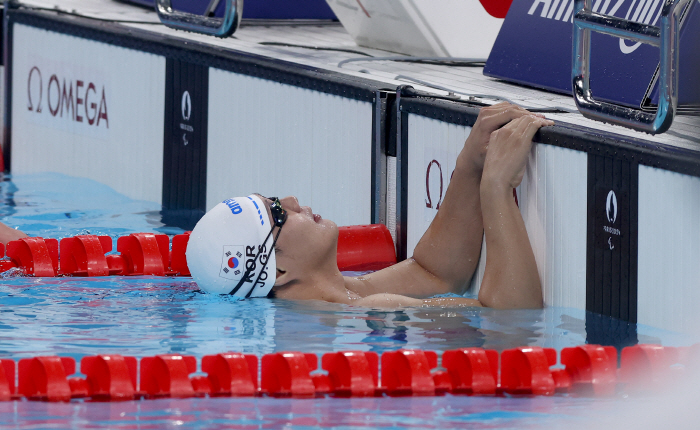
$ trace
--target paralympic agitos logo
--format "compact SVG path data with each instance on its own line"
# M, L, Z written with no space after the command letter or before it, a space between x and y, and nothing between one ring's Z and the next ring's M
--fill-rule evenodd
M109 128L107 99L104 85L100 85L93 82L80 79L71 79L55 74L45 75L39 67L35 66L29 70L27 81L28 110L40 114L47 113L54 117L85 124L92 126Z

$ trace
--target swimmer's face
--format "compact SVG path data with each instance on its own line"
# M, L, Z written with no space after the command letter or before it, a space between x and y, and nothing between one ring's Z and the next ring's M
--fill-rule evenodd
M329 258L335 262L337 251L338 228L334 222L323 218L319 215L314 214L311 208L307 206L300 206L296 197L288 196L280 200L283 209L287 211L287 219L283 226L276 245L277 278L276 287L288 284L293 281L302 279L308 274L329 263ZM267 208L268 216L272 220L269 207L272 202L269 198L263 198Z

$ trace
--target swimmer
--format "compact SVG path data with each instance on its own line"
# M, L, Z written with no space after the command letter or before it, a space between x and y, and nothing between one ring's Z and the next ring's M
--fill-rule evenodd
M216 206L201 219L190 236L187 252L188 265L194 279L203 290L243 297L274 297L293 300L320 300L372 308L393 308L409 306L484 306L496 308L539 308L543 306L542 290L534 256L522 217L513 197L513 189L521 183L533 137L540 128L554 123L512 104L502 103L482 109L458 157L452 178L438 213L416 247L412 257L391 267L361 277L343 277L337 266L337 225L313 213L310 207L301 207L295 197L269 198L257 194L230 199ZM430 298L445 293L463 294L477 266L484 234L488 251L484 276L477 300L460 297Z
M0 243L6 246L8 242L20 239L28 236L23 232L19 230L10 227L0 222Z

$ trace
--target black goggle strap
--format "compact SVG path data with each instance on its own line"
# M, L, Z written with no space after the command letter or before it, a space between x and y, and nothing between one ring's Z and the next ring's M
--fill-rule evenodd
M246 294L246 298L250 297L256 287L259 280L266 267L270 257L281 231L281 227L279 227L277 234L276 234L270 249L265 259L265 261L250 291ZM268 241L266 237L265 243ZM276 273L272 275L276 277ZM270 235L272 233L272 229L271 231ZM269 239L269 234L268 237Z
M257 280L258 281L267 264L267 262L281 231L281 227L280 227L271 247L270 251L267 255L267 258L257 278L251 289L245 297L250 297L251 293L257 284ZM247 268L243 276L236 286L227 294L234 295L243 285L256 265L252 265L253 268ZM263 246L268 241L274 230L274 226L268 234L263 242ZM259 249L255 257L254 262L257 262L263 247L259 247Z

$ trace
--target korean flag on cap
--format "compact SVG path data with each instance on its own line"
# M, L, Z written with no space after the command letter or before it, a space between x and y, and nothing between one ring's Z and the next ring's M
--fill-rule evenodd
M245 271L244 246L237 245L233 246L229 245L225 245L223 248L221 268L219 276L223 278L235 281L239 281L243 276Z

